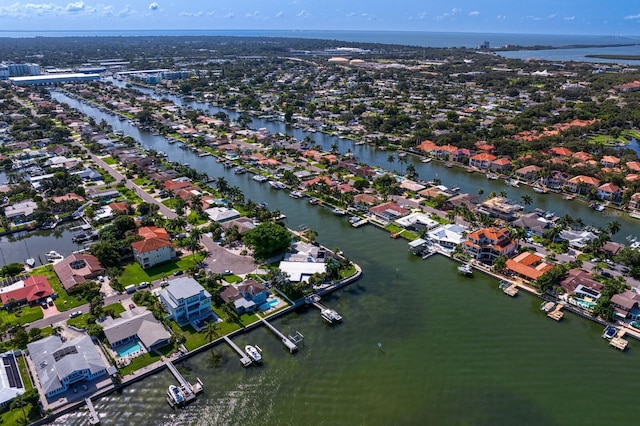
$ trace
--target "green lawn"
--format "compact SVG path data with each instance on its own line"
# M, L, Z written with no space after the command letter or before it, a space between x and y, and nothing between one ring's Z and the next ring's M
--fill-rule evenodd
M391 233L397 233L403 230L402 229L402 228L397 225L393 224L390 224L385 227L385 230L389 231Z
M236 275L225 275L223 279L227 282L231 284L241 282L242 280L242 278Z
M119 316L120 314L126 310L124 306L121 303L117 302L112 304L104 306L103 308L105 311L108 310L112 310L114 315L114 318Z
M342 278L343 279L352 275L355 274L356 270L355 266L354 265L350 265L349 267L345 269L341 269L339 272L340 278Z
M193 256L189 254L177 259L149 268L145 270L141 268L139 264L135 263L130 264L124 267L124 269L119 279L120 283L124 286L132 284L138 284L144 281L154 281L170 275L176 271L181 270L185 271L195 264L201 262L203 258L201 255L196 255L196 262L194 262Z
M33 422L39 419L40 417L38 408L31 405L32 404L27 404L24 408L24 415L22 408L18 408L11 410L5 412L0 415L0 424L5 425L11 425L28 424ZM25 424L23 421L25 414L28 420Z
M176 199L174 198L169 198L162 201L162 204L171 209L175 209L176 201Z
M103 157L102 159L105 163L109 165L113 165L117 163L117 160L110 156L106 156L108 157Z
M146 353L133 359L130 364L124 367L119 370L121 375L124 376L130 373L140 369L157 361L161 361L161 355L159 355L155 352L151 353ZM160 349L161 354L165 356L169 354L175 350L175 346L173 343Z
M90 315L89 313L85 313L83 314L78 316L74 318L69 318L67 321L67 325L76 327L77 328L82 329L86 329L88 325L88 319Z
M17 357L18 368L24 384L25 390L26 391L32 390L33 386L27 368L26 363L23 356L19 356L21 357Z
M24 306L12 312L11 313L5 310L0 310L0 323L15 324L25 324L30 323L43 318L43 314L42 309L38 306L34 307L28 306Z
M195 210L191 210L188 216L187 217L187 222L195 226L201 225L208 222L209 221L208 217L203 217L199 215L198 214Z
M89 302L79 295L69 295L60 282L54 270L52 265L46 265L39 267L32 270L31 275L45 275L54 292L58 295L54 300L55 305L60 312L63 312L84 304Z
M126 187L117 187L119 188L115 188L131 203L134 204L138 204L142 202L142 198L133 192L133 191Z

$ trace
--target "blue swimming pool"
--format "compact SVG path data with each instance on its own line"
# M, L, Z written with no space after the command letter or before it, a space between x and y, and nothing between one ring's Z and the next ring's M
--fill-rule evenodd
M122 345L115 349L119 357L124 357L129 355L133 353L142 348L139 342L137 341L133 341Z
M272 299L270 300L269 300L265 303L259 306L260 311L264 311L272 308L278 305L279 301L278 299Z

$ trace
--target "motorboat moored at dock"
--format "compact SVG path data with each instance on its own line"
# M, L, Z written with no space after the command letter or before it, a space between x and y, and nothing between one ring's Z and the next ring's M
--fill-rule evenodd
M262 356L260 351L257 346L247 345L245 347L245 351L252 361L256 363L261 363L262 361Z
M458 266L457 271L458 269L458 272L466 276L470 276L473 275L473 269L470 264L465 264Z
M324 320L330 323L341 322L342 320L342 316L336 311L332 309L326 308L321 311L321 315Z
M184 403L184 396L181 391L178 387L174 385L169 385L168 395L176 405L180 405L180 404Z

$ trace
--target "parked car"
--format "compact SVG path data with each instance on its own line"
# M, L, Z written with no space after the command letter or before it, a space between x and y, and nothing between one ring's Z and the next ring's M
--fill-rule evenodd
M174 271L173 276L179 276L184 274L184 271L180 270L179 270L175 272Z
M150 283L148 282L141 282L137 287L138 290L146 288L150 286Z
M70 318L74 318L81 315L82 313L83 312L79 310L77 311L72 312L69 316Z
M131 303L130 305L129 303L129 309L134 309L136 307L135 304Z

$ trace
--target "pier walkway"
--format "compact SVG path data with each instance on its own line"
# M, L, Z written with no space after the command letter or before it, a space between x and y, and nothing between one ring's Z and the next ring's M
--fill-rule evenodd
M89 424L91 425L95 425L100 424L100 420L98 415L94 407L90 398L85 398L85 401L89 411Z
M245 352L241 350L241 348L236 345L228 336L224 336L224 340L240 355L240 361L242 365L246 367L250 365L252 362Z
M365 218L365 219L360 220L352 223L352 226L356 228L357 228L366 224L369 223L369 219Z
M563 318L564 314L562 311L564 305L560 303L558 303L552 311L547 314L548 317L557 321L559 321Z
M276 328L263 318L256 314L260 320L262 322L275 334L280 338L282 342L288 350L292 353L296 352L298 349L297 345L288 337L282 333Z
M184 404L188 403L195 399L199 393L203 391L203 385L199 378L196 383L192 384L187 381L177 369L173 363L169 360L165 360L165 364L169 370L174 376L178 381L180 385L179 388L181 392L184 397ZM171 405L171 402L168 398L168 401Z
M623 338L626 334L626 330L623 328L624 329L620 329L615 337L611 339L610 344L612 346L622 351L624 351L628 345L628 341L627 340Z

